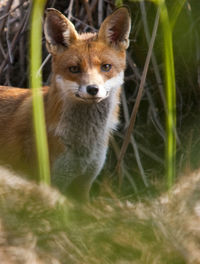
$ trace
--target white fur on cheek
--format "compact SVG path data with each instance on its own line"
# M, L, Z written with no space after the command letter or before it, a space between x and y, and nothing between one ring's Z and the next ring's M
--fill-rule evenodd
M62 96L66 96L70 94L73 95L77 92L79 87L78 83L64 79L62 76L58 75L56 75L56 82L57 86L60 90L62 94Z
M106 97L106 93L107 95L106 90L104 86L105 85L99 85L99 90L97 96L102 98Z
M122 70L119 74L113 77L105 82L104 86L106 90L106 91L110 91L111 89L120 87L123 84L124 80L124 73Z
M118 88L123 84L124 80L124 73L122 70L120 73L108 80L102 85L99 85L99 88L98 97L104 98L106 97L108 92L113 89L116 88Z

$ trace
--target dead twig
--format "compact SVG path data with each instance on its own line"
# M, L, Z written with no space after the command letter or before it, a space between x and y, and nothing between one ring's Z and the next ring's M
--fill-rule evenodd
M10 11L0 17L0 21L7 17L13 12L21 6L23 5L23 2L21 3L13 8L14 9L8 10Z
M72 14L72 7L73 9L74 0L71 0L67 11L68 11L68 19L71 20Z
M6 14L10 12L9 11L12 5L14 0L9 0L7 3L6 8L5 6L4 11ZM0 23L0 36L2 36L2 33L5 27L6 23L6 19L4 19L3 22Z
M12 50L16 48L16 44L18 40L19 37L25 29L26 25L28 22L30 15L31 10L31 6L30 4L29 10L21 22L21 26L20 24L18 31L15 34L12 40L11 45L11 50ZM6 57L2 63L1 62L0 69L0 77L8 61L9 57L9 53L7 51Z
M145 186L148 186L148 182L144 171L140 157L140 155L138 149L137 144L132 134L131 137L131 142L135 156L136 160L140 173L142 177L143 182ZM127 104L127 102L124 90L123 88L122 93L122 103L124 115L126 123L126 127L128 126L129 119L130 121L129 114ZM120 175L121 179L119 179L119 182L122 182L122 178L123 174L121 173ZM119 155L118 156L119 158Z
M84 4L85 9L87 14L89 24L92 26L93 26L93 20L92 15L89 4L88 5L88 0L82 0Z
M98 2L98 26L100 27L101 24L103 19L103 2L104 1L100 0Z
M152 55L151 58L154 70L155 77L156 79L160 94L164 107L165 111L166 109L166 101L164 92L164 88L162 82L162 80L159 69L156 57L154 53L154 51L152 51ZM150 36L149 27L148 27L146 11L145 2L140 2L140 7L142 15L142 20L143 22L145 35L148 45L150 44Z
M154 26L151 39L147 56L145 63L144 69L142 75L138 93L134 107L131 115L129 127L128 127L123 143L120 153L119 158L116 167L117 172L120 169L121 163L123 159L127 149L129 143L131 138L131 136L135 122L136 118L136 114L137 114L141 99L143 94L144 86L146 79L148 69L151 57L155 39L157 31L159 20L160 15L160 11L158 8L154 24Z

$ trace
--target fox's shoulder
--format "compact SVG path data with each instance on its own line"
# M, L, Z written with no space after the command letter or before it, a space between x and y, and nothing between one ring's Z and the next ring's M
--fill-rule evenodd
M11 98L16 99L18 97L24 96L28 96L30 94L30 90L28 89L19 88L15 87L4 86L0 86L0 100L7 99L13 99Z
M30 98L32 93L30 89L13 87L5 86L0 86L0 113L1 115L5 113L10 114L8 113L12 113L21 105L22 105L25 100ZM48 88L50 87L43 87L42 90L45 95L48 91Z
M31 90L26 88L22 88L6 86L0 86L0 99L9 98L17 99L19 96L19 98L22 97L26 97L31 95ZM42 87L42 89L43 93L47 93L49 88L48 86L46 86Z

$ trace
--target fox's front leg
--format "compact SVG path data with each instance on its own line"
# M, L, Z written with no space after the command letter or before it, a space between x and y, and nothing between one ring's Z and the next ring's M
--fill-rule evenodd
M75 155L72 158L70 154L68 154L64 153L66 154L64 154L58 158L54 164L52 171L52 183L56 186L64 193L76 200L84 201L89 199L89 193L93 179L95 179L97 174L96 170L91 169L87 169L86 164L80 161L82 160Z
M89 195L92 183L93 182L89 179L93 178L89 175L85 174L86 175L81 175L79 176L74 180L72 182L68 187L67 190L67 196L80 202L85 202L89 201Z
M62 174L62 180L55 177L53 180L53 184L59 188L62 192L68 196L68 197L78 201L83 202L89 201L89 197L90 189L92 184L91 177L92 179L91 175L87 175L87 174L80 175L74 178L71 183L67 185L64 179L65 177L65 179L70 176L70 173L66 171L66 172Z

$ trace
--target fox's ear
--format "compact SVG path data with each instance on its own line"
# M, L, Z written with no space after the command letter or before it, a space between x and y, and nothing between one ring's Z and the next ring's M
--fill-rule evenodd
M46 43L48 51L53 54L61 50L64 50L64 48L68 47L71 43L77 39L78 34L75 29L74 25L63 15L57 10L52 8L48 8L50 9L47 9L46 14L44 25L44 31L46 39Z
M127 49L129 45L129 35L131 27L131 21L130 14L128 8L124 7L120 7L122 8L119 8L106 18L103 22L100 28L98 36L98 39L103 41L110 45L112 45L117 48L120 49Z

